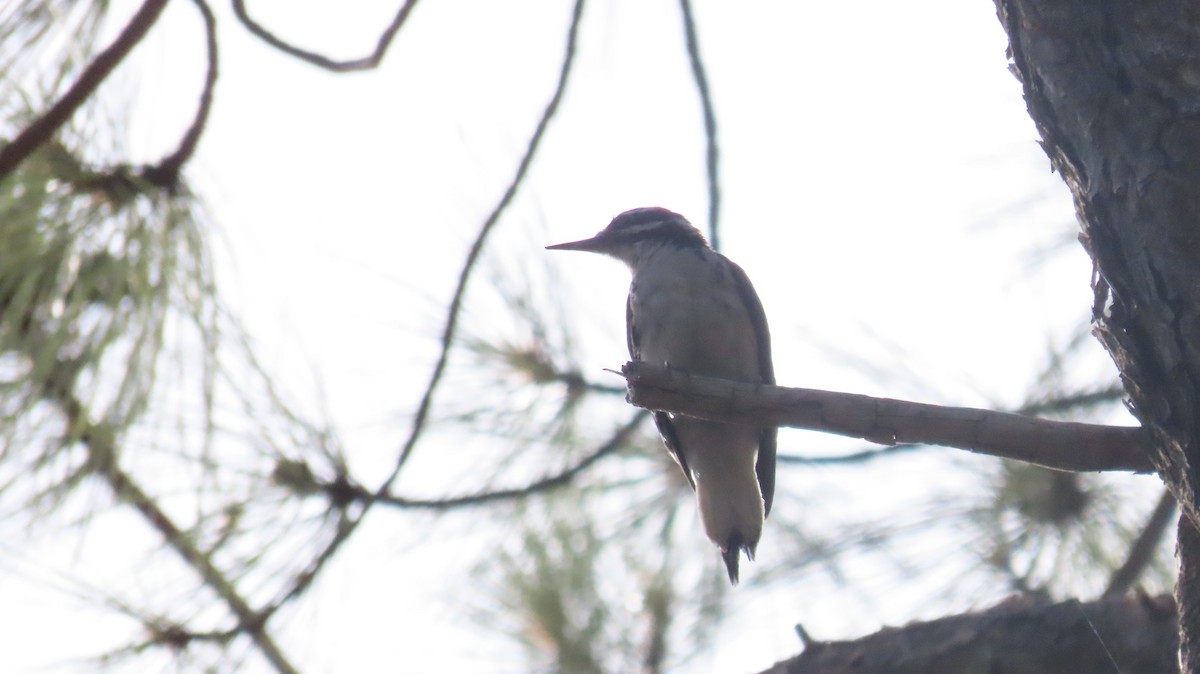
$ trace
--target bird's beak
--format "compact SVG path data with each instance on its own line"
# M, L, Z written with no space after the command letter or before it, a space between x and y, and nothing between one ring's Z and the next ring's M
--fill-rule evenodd
M600 252L607 242L598 235L591 238L575 241L546 246L546 250L564 250L594 252Z

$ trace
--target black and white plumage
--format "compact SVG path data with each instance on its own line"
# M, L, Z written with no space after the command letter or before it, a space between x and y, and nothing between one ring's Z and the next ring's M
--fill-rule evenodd
M632 359L665 364L694 374L770 384L774 383L769 332L761 302L742 268L710 248L703 235L682 216L662 208L637 208L618 215L607 227L592 238L547 247L554 250L577 250L605 254L626 262L633 274L626 310L628 347ZM776 456L776 429L727 424L656 411L654 419L665 444L695 490L705 533L720 548L731 582L738 583L738 560L742 551L752 560L773 500Z

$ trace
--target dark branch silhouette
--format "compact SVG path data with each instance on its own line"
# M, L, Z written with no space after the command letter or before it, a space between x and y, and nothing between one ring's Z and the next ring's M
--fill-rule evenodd
M720 191L718 162L719 156L717 138L716 118L705 67L700 53L696 28L690 0L680 0L680 6L683 19L688 57L703 112L706 142L706 168L709 202L708 222L710 246L720 251L719 217L720 207Z
M811 389L790 388L687 375L681 371L634 360L622 368L628 383L630 403L650 409L677 412L735 423L785 426L835 433L887 445L915 443L947 446L1068 471L1123 471L1146 472L1153 470L1148 453L1149 439L1141 428L1110 426L1050 420L982 409L942 406Z
M517 500L569 484L580 474L602 459L612 454L625 445L634 431L650 414L644 410L639 410L632 419L615 431L609 439L595 450L573 465L556 474L544 477L522 487L481 492L462 496L436 499L416 499L388 494L377 499L382 504L414 509L444 510L485 505L501 501ZM371 495L364 491L359 497L367 499Z
M375 49L369 56L347 60L337 60L295 46L280 38L252 18L247 12L244 0L233 0L232 4L234 12L239 21L253 34L269 45L289 55L330 71L340 73L374 69L381 63L393 40L417 4L417 0L407 0L379 38Z
M513 178L498 203L482 224L463 263L455 290L449 305L440 341L440 353L415 415L409 437L403 447L392 472L379 490L380 495L386 493L411 455L424 429L433 396L441 381L454 341L462 305L470 279L490 235L522 185L551 121L556 114L563 98L574 61L585 0L577 0L572 16L565 53L554 93L546 106Z
M211 110L216 82L218 77L218 48L215 17L206 0L193 0L202 15L206 33L207 68L204 85L197 110L192 122L175 150L155 165L146 167L142 172L142 176L152 184L174 192L178 188L180 172L183 166L193 155L205 128Z
M585 0L577 0L573 10L564 56L556 88L539 121L513 178L500 200L481 226L462 266L456 288L449 306L440 341L440 352L413 419L409 436L401 449L392 471L373 495L365 501L356 517L346 517L329 543L296 578L291 588L264 611L269 615L308 588L327 562L332 558L374 505L387 494L422 436L435 393L440 385L454 341L459 317L469 280L491 232L515 196L530 167L551 120L555 115L563 98L574 62Z
M159 16L166 4L166 0L147 0L124 28L111 45L99 53L83 71L75 82L51 108L27 127L12 141L0 149L0 181L4 180L15 168L61 128L147 33Z

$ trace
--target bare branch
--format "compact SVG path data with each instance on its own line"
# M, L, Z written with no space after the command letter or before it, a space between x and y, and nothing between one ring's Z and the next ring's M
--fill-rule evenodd
M157 165L146 167L141 173L151 184L173 191L177 188L182 167L193 155L206 125L213 102L213 94L218 75L218 46L216 34L216 22L212 10L205 0L193 0L202 15L205 24L207 59L208 63L204 85L197 110L192 122L175 151L160 161Z
M448 309L441 337L441 350L413 419L410 433L401 450L392 471L372 496L362 504L362 508L356 517L342 519L337 532L329 543L294 581L292 587L266 609L264 614L269 615L305 590L328 561L332 558L377 501L388 493L412 453L424 430L435 393L442 379L454 341L459 317L469 279L480 257L489 235L515 196L529 169L545 134L562 101L574 61L585 0L576 0L569 29L566 48L556 88L540 119L514 176L497 205L482 224L463 264L457 285Z
M462 507L485 505L500 501L517 500L542 492L551 490L568 484L578 475L603 458L613 453L627 443L630 436L649 414L646 410L639 410L630 421L615 431L613 435L603 444L572 466L557 473L537 480L523 487L488 491L462 496L438 499L416 499L390 495L383 496L378 499L380 503L404 508L446 510Z
M343 61L331 59L323 55L294 46L280 38L249 16L243 0L233 0L232 4L234 12L239 21L253 34L271 46L289 55L330 71L340 73L373 69L381 63L395 36L406 21L418 0L407 0L381 35L373 52L365 57Z
M1176 512L1176 500L1169 490L1164 488L1156 507L1137 538L1131 546L1125 562L1114 572L1104 593L1105 597L1123 594L1130 589L1153 559L1155 551L1169 527Z
M1118 385L1106 388L1089 391L1070 392L1059 396L1038 399L1027 403L1014 410L1015 414L1026 416L1048 413L1060 413L1081 408L1087 409L1100 404L1118 402L1124 395L1124 391ZM861 463L888 456L928 448L926 444L904 443L878 448L870 448L836 456L809 456L790 454L780 454L777 460L781 463L812 465L839 465Z
M716 118L705 67L699 49L696 27L690 0L680 0L688 56L704 117L706 144L706 163L709 203L708 223L709 227L709 243L715 249L720 251L719 221L720 195Z
M6 177L44 142L60 129L146 34L156 21L168 0L147 0L141 7L111 45L97 55L63 96L40 117L27 127L12 141L0 149L0 181Z
M576 0L569 30L567 44L556 88L542 115L513 177L500 200L482 224L462 266L457 285L449 306L441 337L441 351L414 418L410 435L403 447L391 474L379 490L380 495L386 492L410 456L424 429L433 396L441 381L455 337L459 317L469 281L490 234L515 196L531 165L551 120L555 116L564 94L574 60L584 4L584 0Z
M1148 458L1148 438L1140 428L1111 426L1049 420L987 410L933 405L844 393L763 385L689 375L680 371L635 360L621 368L629 386L628 400L639 407L682 413L736 423L783 426L828 432L863 439L880 444L915 443L940 445L1037 464L1053 469L1082 472L1099 470L1148 472L1154 469Z

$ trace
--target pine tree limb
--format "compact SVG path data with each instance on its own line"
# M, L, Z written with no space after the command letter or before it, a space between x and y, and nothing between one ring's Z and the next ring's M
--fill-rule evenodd
M23 161L62 127L145 35L154 24L166 4L166 0L147 0L110 46L98 54L80 75L76 81L59 100L8 144L0 148L0 180L4 179Z
M621 368L629 387L627 399L636 406L749 425L773 425L827 432L866 440L880 444L917 443L952 447L980 454L1012 459L1066 471L1119 471L1148 472L1154 469L1148 457L1148 438L1140 428L1067 422L974 408L944 406L820 390L772 386L689 375L679 370L634 360Z

